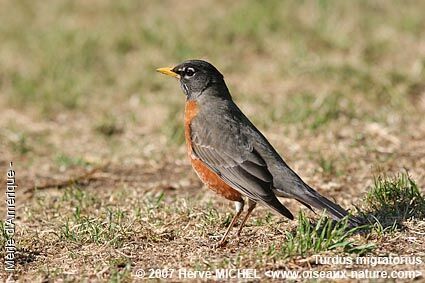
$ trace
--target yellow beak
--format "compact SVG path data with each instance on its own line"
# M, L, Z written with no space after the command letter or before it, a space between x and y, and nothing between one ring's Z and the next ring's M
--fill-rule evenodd
M159 68L155 71L157 71L161 73L169 76L174 77L179 79L180 77L180 75L174 72L173 72L171 67L165 67L163 68Z

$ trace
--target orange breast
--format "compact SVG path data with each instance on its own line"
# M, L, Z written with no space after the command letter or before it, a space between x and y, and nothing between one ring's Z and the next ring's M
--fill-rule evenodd
M225 197L226 199L234 201L241 201L242 199L241 194L237 191L232 188L223 181L216 173L212 171L200 160L192 156L192 146L190 125L193 118L197 115L198 111L197 105L195 101L187 101L185 108L185 136L189 158L190 158L193 168L203 183L205 183L210 189L219 194Z

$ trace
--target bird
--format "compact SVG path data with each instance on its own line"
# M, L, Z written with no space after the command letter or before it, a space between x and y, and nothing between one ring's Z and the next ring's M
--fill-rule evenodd
M333 219L338 221L347 216L349 225L356 226L361 225L361 220L351 215L339 205L320 194L301 179L296 172L292 170L267 139L243 113L233 100L229 90L220 71L209 62L197 59L191 59L183 62L173 67L167 67L156 69L161 73L178 79L182 90L186 97L184 116L184 133L189 159L194 170L203 183L213 191L227 199L234 202L236 212L217 246L224 246L229 233L242 214L246 199L249 206L237 232L238 238L246 222L257 204L263 205L275 212L293 221L293 214L279 201L278 197L294 199L313 211L312 207L326 211Z

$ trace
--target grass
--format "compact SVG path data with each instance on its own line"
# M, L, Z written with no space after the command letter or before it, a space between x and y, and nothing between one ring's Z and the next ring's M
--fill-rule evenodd
M86 167L90 164L81 157L71 156L64 154L58 154L55 159L55 162L57 165L58 166L64 170L68 169L68 168L77 166L78 167Z
M165 122L163 126L161 128L163 133L167 136L167 140L170 144L174 144L181 145L184 143L184 127L181 126L181 119L182 115L181 110L181 105L170 105L170 109Z
M177 198L172 194L161 192L146 194L141 202L119 191L110 191L107 198L88 189L77 187L66 188L60 195L45 195L32 202L33 222L48 221L47 230L58 231L46 238L48 245L67 245L67 251L63 256L73 261L78 260L83 252L97 273L103 272L98 279L106 277L111 281L130 280L135 261L141 263L143 268L149 266L143 259L148 247L164 249L166 255L170 245L176 247L178 252L184 252L179 249L185 247L185 257L199 259L188 265L197 270L208 268L228 268L232 266L251 266L259 268L271 260L278 266L292 261L297 258L303 258L315 255L324 255L335 254L349 256L373 254L381 242L388 242L388 237L392 237L397 230L385 228L378 222L363 227L349 228L346 219L336 223L322 214L313 220L301 211L290 229L280 232L281 227L288 226L280 218L262 208L258 208L245 228L240 239L231 234L228 247L220 250L215 249L214 245L230 221L232 214L226 213L213 202L201 201L203 193L197 194L195 198ZM72 280L88 274L91 270L81 270L82 274L63 275L67 268L49 265L36 271L48 278L61 278L65 280ZM388 198L374 198L374 202L366 200L365 204L371 212L387 204L386 209L400 210L396 203L388 204ZM403 190L397 194L397 199L402 199L409 203L415 203L418 195L410 190ZM405 174L399 179L390 180L377 178L391 184L409 184L415 188L414 181ZM96 262L97 254L112 253L100 262ZM198 243L188 249L187 244L188 238ZM251 249L253 240L257 242L256 249ZM26 253L41 253L33 248ZM121 256L114 255L112 251L120 251ZM198 249L204 250L201 256L196 253ZM269 241L269 235L274 235L274 241ZM82 251L81 247L89 247L89 251ZM128 254L131 258L123 257L121 253ZM35 255L32 261L36 261L40 255ZM371 195L376 195L377 191L371 190ZM374 211L376 217L380 216L378 212ZM36 239L40 236L32 236Z
M329 158L330 157L324 158L326 157L321 156L318 163L324 174L332 176L340 176L341 174L341 172L339 172L336 166L335 161Z
M337 250L341 250L346 253L355 254L362 254L370 252L374 249L374 244L368 244L362 245L356 244L354 240L351 237L364 227L359 226L359 227L350 228L348 224L348 217L339 222L335 222L323 215L318 220L316 224L312 224L309 219L304 213L300 213L298 217L298 224L295 232L286 234L286 239L285 243L281 249L282 253L288 256L300 255L305 256L309 254L315 254L328 251Z
M285 103L282 108L276 108L273 117L276 122L291 123L297 123L305 125L311 130L318 130L329 123L338 119L343 115L351 116L349 109L345 110L343 109L345 108L341 102L342 96L340 93L334 93L328 94L322 97L317 97L317 95L312 93L301 93L296 95L291 101Z
M65 219L65 223L60 228L60 232L59 239L81 244L94 243L104 245L106 244L118 248L122 246L123 242L126 238L126 234L130 232L129 227L130 222L124 226L123 224L124 212L119 209L115 211L108 209L105 211L100 211L101 215L95 218L85 215L81 215L81 208L76 207L72 218Z
M115 117L111 115L107 115L101 119L97 124L95 127L95 131L105 136L106 137L110 137L114 135L120 134L123 132L123 128L117 121L116 117Z
M28 140L25 134L23 133L18 133L16 136L16 138L12 145L13 150L17 153L21 155L24 155L30 152L31 151L31 147L28 143Z
M259 271L282 269L315 270L340 269L344 266L310 265L309 258L314 255L343 256L416 255L424 249L424 159L425 137L424 112L425 36L424 3L417 1L267 1L200 1L185 5L175 1L96 1L89 5L82 1L61 0L52 2L5 1L0 11L2 47L0 51L0 105L3 109L0 121L0 168L14 161L19 186L17 243L19 252L18 279L24 281L94 281L131 282L135 268L186 268L196 270L211 270L215 268L255 268ZM329 198L369 220L368 226L356 231L347 228L345 222L335 223L321 215L308 214L295 202L282 200L298 218L290 223L259 205L238 238L231 232L228 246L222 249L214 248L234 215L233 204L204 189L188 163L184 142L183 116L184 98L177 82L156 74L155 68L174 65L190 57L210 60L222 73L237 104L265 135L285 160L306 182ZM86 179L66 188L31 189L36 186L74 178L92 169L95 164L109 164ZM0 257L4 251L3 234L0 238ZM5 215L5 207L0 205L0 213ZM409 269L406 264L395 269Z
M379 222L387 223L391 226L412 219L420 220L425 218L425 198L419 189L415 181L407 173L400 173L396 176L392 177L382 176L375 178L373 187L367 193L365 200L368 212L373 214L374 218L379 220Z

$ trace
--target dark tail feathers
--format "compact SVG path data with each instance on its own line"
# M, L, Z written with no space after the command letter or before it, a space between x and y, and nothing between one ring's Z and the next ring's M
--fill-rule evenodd
M291 220L295 219L294 218L291 212L275 197L267 202L263 202L263 204L271 208L280 214L286 217Z
M295 198L311 209L310 205L318 209L326 210L330 214L332 218L336 220L340 220L349 214L347 211L337 204L333 202L321 195L317 192L311 188L307 186L307 192L301 196ZM359 226L363 223L358 217L350 216L348 220L351 227Z

